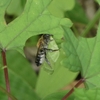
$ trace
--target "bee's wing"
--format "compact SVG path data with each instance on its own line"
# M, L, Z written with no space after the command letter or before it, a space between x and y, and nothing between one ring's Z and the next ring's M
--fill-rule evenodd
M39 71L40 67L37 67L35 63L35 60L37 51L37 47L35 46L33 47L26 47L24 48L24 52L26 57L32 65L33 69L37 72Z
M50 74L54 72L54 67L55 67L55 64L59 56L59 49L55 41L53 40L53 38L52 38L52 41L49 43L48 49L51 49L51 51L48 50L47 52L46 57L47 57L47 60L46 59L43 65L44 70L45 70L50 73ZM55 50L54 52L53 50ZM48 60L48 61L47 61Z
M48 52L48 56L50 56L50 57L54 63L56 62L59 56L59 49L54 39L53 39L51 36L52 40L49 45L48 48L50 48L50 49L55 51Z

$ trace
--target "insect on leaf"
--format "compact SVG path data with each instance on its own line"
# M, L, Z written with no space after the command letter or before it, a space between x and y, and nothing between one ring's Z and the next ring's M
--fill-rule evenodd
M53 66L52 66L54 70L54 71L53 75L49 70L48 73L43 69L44 66L41 67L42 69L40 71L39 77L37 82L36 91L39 95L39 96L43 98L52 93L54 93L58 91L67 85L69 85L76 77L78 73L70 71L66 68L63 66L62 66L61 62L62 60L65 56L63 52L62 48L60 48L59 51L60 52L59 57L56 62L57 63L54 63L54 66ZM49 66L45 66L47 67L50 69L50 68ZM53 63L51 63L52 65L53 65ZM53 99L51 100L56 100L54 99Z
M3 0L2 3L0 3L2 7L0 7L0 21L1 19L0 24L0 43L2 46L0 47L7 50L10 49L14 49L22 53L23 55L23 52L22 51L24 46L27 39L33 36L43 33L51 33L55 35L55 34L59 34L63 33L63 29L61 27L62 18L58 18L54 16L49 13L48 9L47 9L52 0L27 0L25 6L23 13L13 21L11 23L7 24L6 23L4 20L4 17L5 11L7 8L10 1L11 0L8 0L6 3L6 0ZM66 17L66 21L63 21L67 24L69 28L71 24L71 20L70 22Z
M51 40L49 44L48 49L52 50L51 51L47 51L47 55L46 55L48 62L45 60L45 63L43 65L44 70L46 70L48 72L53 73L54 71L54 67L57 60L59 56L59 52L60 54L59 49L54 39L53 38L52 36L50 39ZM55 51L52 51L53 50Z

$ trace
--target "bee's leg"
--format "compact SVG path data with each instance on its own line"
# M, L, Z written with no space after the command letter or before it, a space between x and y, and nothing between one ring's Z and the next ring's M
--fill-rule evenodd
M51 65L46 56L45 55L45 59L49 66L52 68Z
M46 56L46 52L45 55L45 60L52 69L51 65Z
M52 74L54 71L53 67L51 65L46 56L45 55L45 60L48 65L47 68L45 65L44 70L45 70L49 72L49 74Z
M45 48L47 49L45 50L52 52L60 50L58 49L54 49L56 50L50 49Z

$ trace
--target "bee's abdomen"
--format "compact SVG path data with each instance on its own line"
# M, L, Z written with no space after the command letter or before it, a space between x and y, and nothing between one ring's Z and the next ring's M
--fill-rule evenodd
M45 58L45 52L42 50L40 50L37 55L35 61L36 65L39 66L42 64Z

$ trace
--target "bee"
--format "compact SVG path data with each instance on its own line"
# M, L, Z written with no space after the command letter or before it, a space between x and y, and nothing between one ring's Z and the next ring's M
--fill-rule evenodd
M54 35L48 34L43 34L39 40L37 44L37 48L38 48L35 60L36 65L39 66L44 62L44 60L47 62L50 67L51 67L50 63L47 58L47 51L52 51L50 52L57 51L57 50L48 49L48 44L49 46L50 41L53 41L49 38L53 36Z

